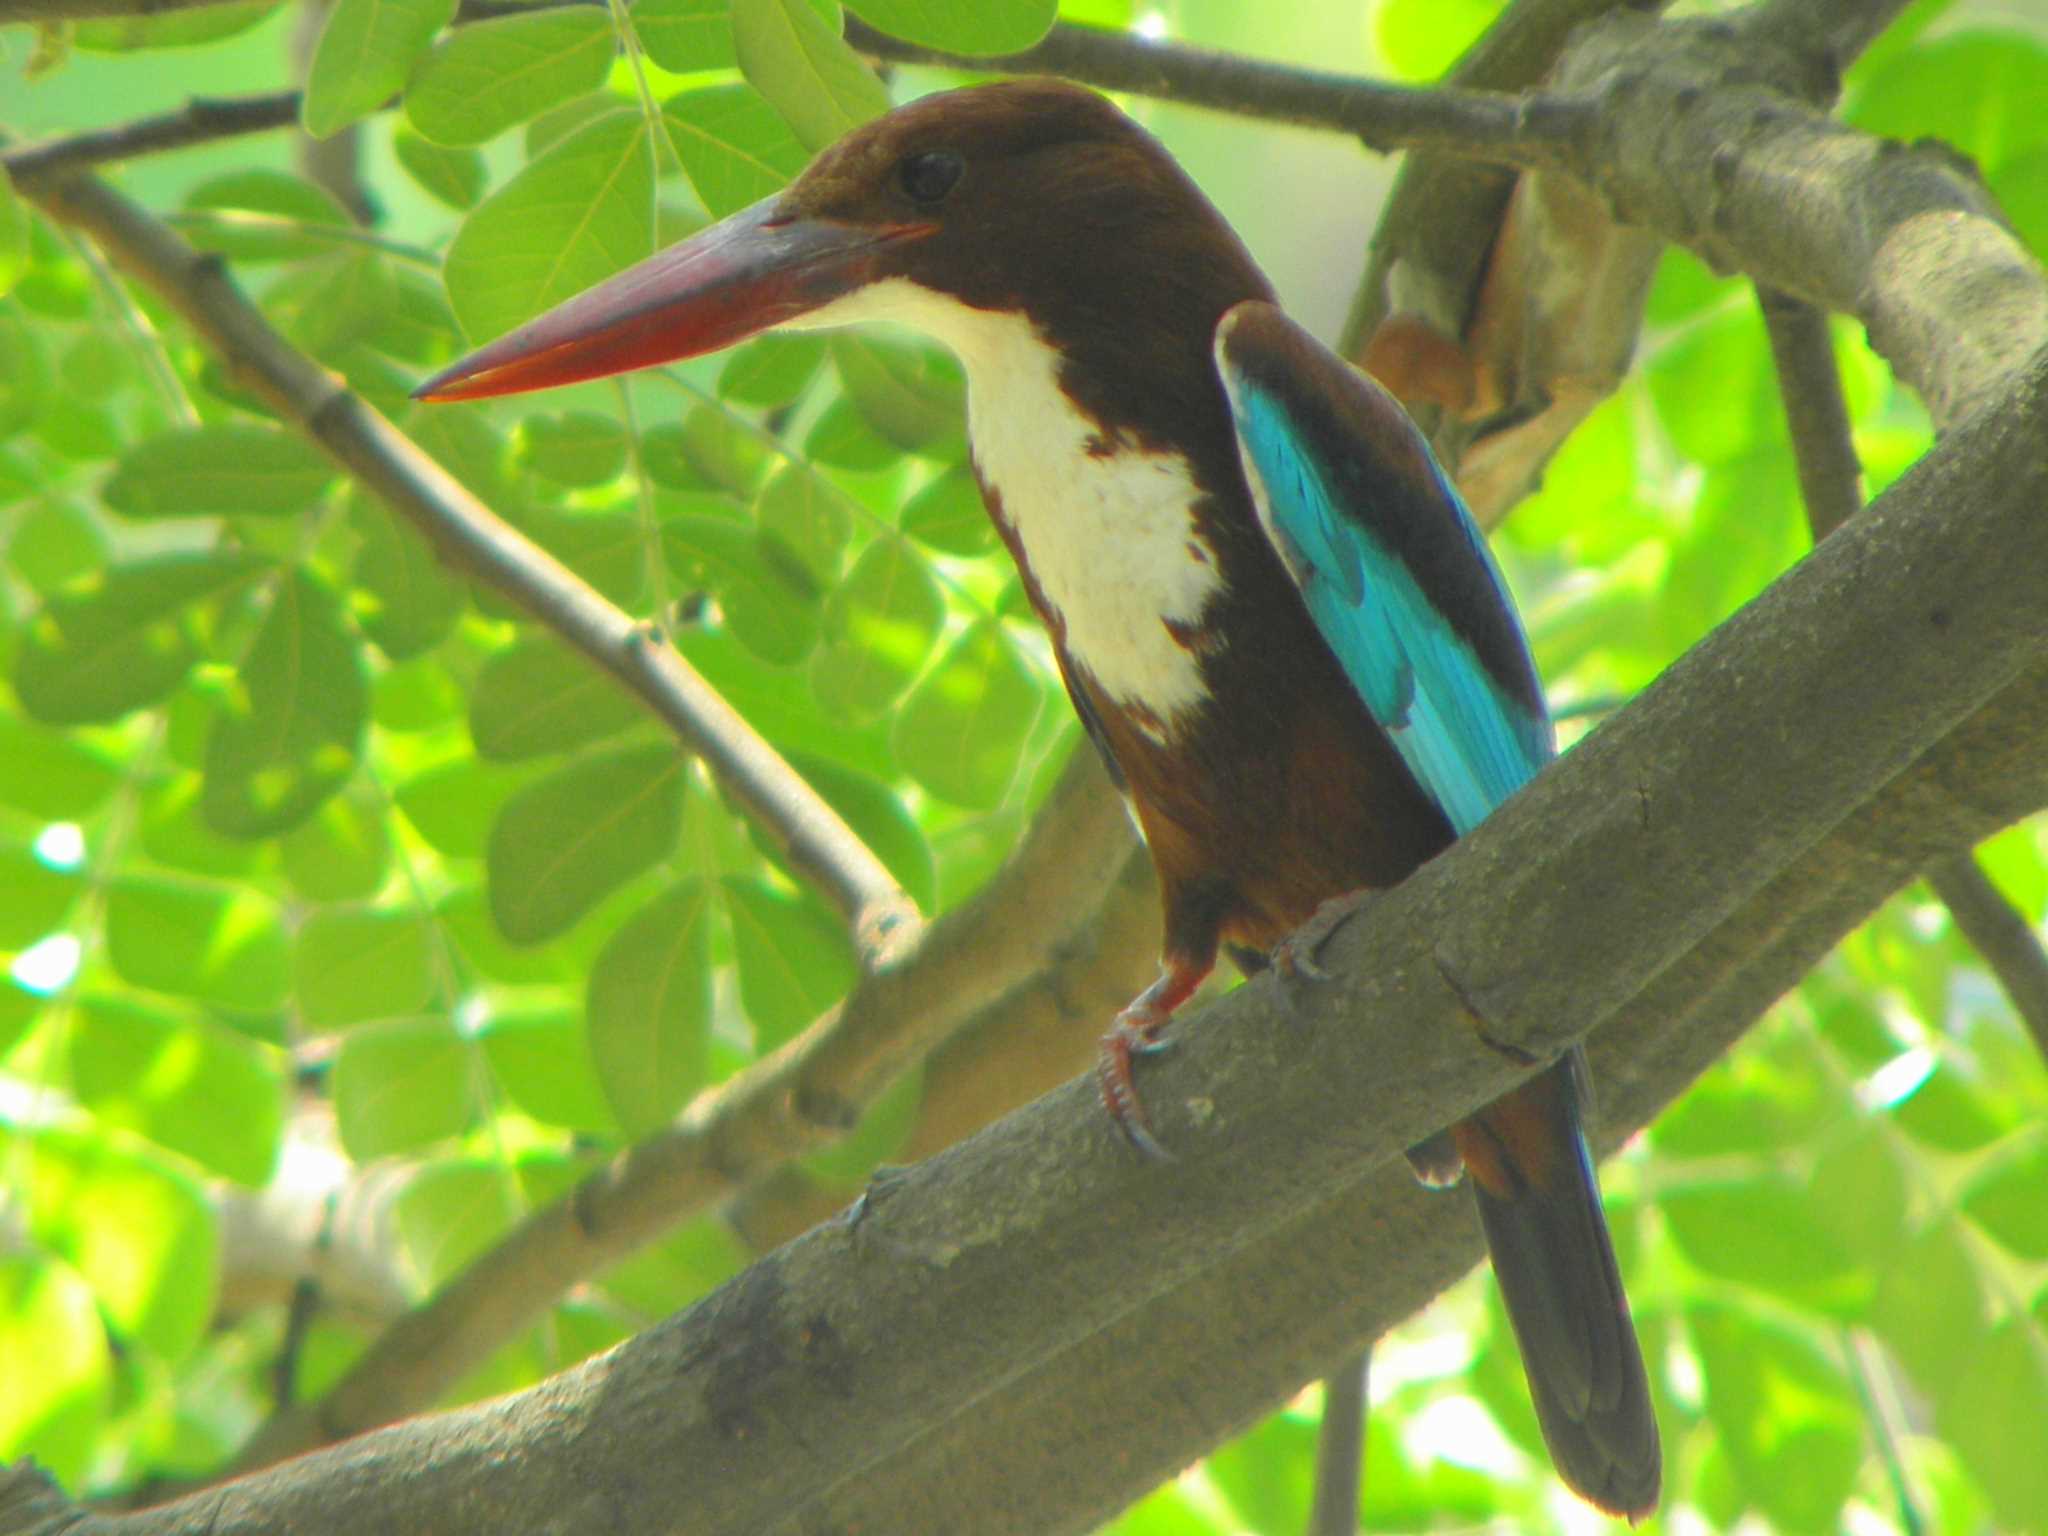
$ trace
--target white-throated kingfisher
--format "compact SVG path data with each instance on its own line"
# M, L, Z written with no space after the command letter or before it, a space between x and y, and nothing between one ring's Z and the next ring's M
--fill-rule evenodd
M930 334L958 354L967 377L971 455L989 513L1020 569L1079 715L1125 793L1155 862L1165 910L1162 974L1120 1014L1104 1046L1103 1095L1120 1128L1151 1148L1130 1065L1212 968L1220 946L1262 957L1335 898L1396 883L1488 815L1554 755L1551 725L1522 630L1481 536L1400 405L1279 312L1270 286L1225 221L1158 143L1101 95L1054 80L1022 80L928 96L861 127L825 152L788 188L579 296L440 373L417 392L433 401L475 398L566 383L712 351L768 329L897 320ZM1423 1176L1444 1182L1467 1169L1546 1440L1563 1479L1596 1506L1635 1518L1656 1505L1661 1462L1649 1391L1580 1123L1584 1063L1577 1052L1410 1154Z

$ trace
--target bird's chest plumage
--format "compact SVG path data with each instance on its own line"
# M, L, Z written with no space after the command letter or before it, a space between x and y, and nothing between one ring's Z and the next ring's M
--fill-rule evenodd
M975 462L991 512L1019 560L1038 606L1068 658L1102 693L1141 720L1152 734L1164 735L1209 698L1201 664L1205 614L1222 583L1217 554L1195 516L1198 496L1182 460L1135 450L1045 453L1004 428L976 434Z
M992 515L1014 554L1068 664L1157 738L1172 733L1209 699L1201 658L1214 639L1205 632L1205 617L1225 583L1219 553L1199 516L1204 494L1182 455L1144 449L1085 414L1060 387L1056 355L1020 317L990 316L968 365L970 434L974 464Z

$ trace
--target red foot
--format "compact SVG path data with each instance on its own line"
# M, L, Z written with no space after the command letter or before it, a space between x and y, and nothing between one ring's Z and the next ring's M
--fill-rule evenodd
M1168 1160L1172 1156L1151 1133L1149 1121L1135 1086L1132 1064L1138 1056L1156 1054L1170 1047L1170 1042L1159 1038L1159 1034L1170 1022L1172 1014L1159 1011L1140 999L1119 1013L1109 1032L1102 1038L1098 1067L1098 1082L1103 1104L1119 1132L1134 1149L1154 1160Z
M1155 1160L1168 1160L1171 1155L1152 1134L1133 1076L1135 1058L1164 1051L1171 1043L1159 1038L1178 1006L1195 990L1209 969L1208 963L1169 957L1158 979L1119 1013L1103 1040L1098 1064L1098 1082L1103 1104L1118 1131L1134 1149Z
M1325 900L1299 928L1276 945L1271 954L1272 965L1285 977L1327 981L1330 975L1315 962L1321 948L1340 926L1352 916L1365 908L1379 892L1369 889L1360 889Z

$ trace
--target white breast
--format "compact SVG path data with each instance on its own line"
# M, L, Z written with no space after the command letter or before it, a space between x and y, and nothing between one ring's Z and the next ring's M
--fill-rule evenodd
M1157 735L1208 696L1198 660L1167 625L1194 627L1221 583L1214 550L1192 520L1197 491L1182 459L1119 444L1100 454L1102 430L1078 411L1056 382L1056 355L1021 314L977 310L903 279L889 279L834 301L795 322L798 329L884 319L907 324L948 345L960 358L968 380L970 438L977 468L998 499L1073 660L1109 695Z

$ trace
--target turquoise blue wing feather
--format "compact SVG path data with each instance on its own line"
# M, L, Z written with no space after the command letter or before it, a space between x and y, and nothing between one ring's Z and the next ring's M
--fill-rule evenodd
M1233 308L1217 331L1216 360L1233 408L1240 451L1265 530L1295 581L1318 629L1372 715L1460 836L1526 783L1554 753L1552 730L1519 622L1484 539L1400 405L1369 377L1343 363L1271 305L1254 302Z

